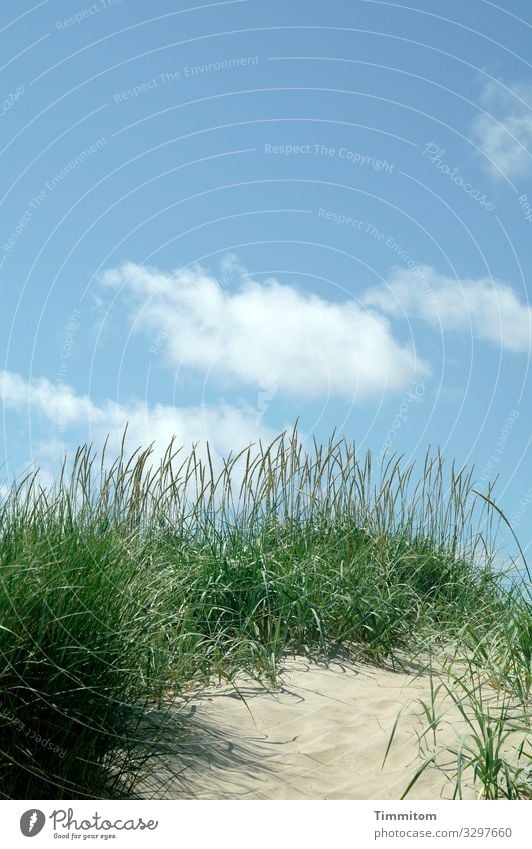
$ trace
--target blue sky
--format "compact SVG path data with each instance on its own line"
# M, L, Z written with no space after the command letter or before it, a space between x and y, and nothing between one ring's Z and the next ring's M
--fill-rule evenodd
M528 285L532 256L532 17L526 0L434 4L336 0L318 4L253 0L213 3L44 0L6 0L0 12L2 49L0 285L2 440L0 464L4 483L34 462L51 478L63 454L88 437L99 445L109 431L115 444L127 420L131 443L209 440L218 455L291 427L297 417L304 438L326 439L333 428L380 458L386 449L414 458L437 446L459 465L475 463L480 490L498 474L497 496L526 546L531 543L530 412L529 361L531 326Z

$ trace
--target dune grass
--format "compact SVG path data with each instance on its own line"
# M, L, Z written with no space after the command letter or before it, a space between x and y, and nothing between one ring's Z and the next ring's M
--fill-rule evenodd
M463 799L466 788L473 788L477 799L532 799L531 689L532 673L532 620L528 593L517 585L508 594L491 628L481 628L475 623L467 623L456 640L452 652L431 657L424 670L430 676L430 698L415 700L421 710L422 728L418 735L420 761L404 788L403 798L415 791L417 782L427 768L435 766L441 770L452 785L454 799ZM401 710L394 724L385 755L386 761L401 719ZM445 728L445 739L454 741L440 744L440 732Z
M55 485L43 491L35 474L15 484L0 509L0 794L5 798L69 798L125 796L133 792L150 752L136 732L153 706L214 676L230 680L242 669L261 679L275 680L278 659L289 652L326 656L341 649L355 657L396 663L419 653L419 646L474 645L477 665L524 704L530 687L530 619L527 604L519 602L492 561L499 515L473 496L473 471L446 468L441 456L428 457L420 470L395 459L374 471L369 453L360 459L352 445L340 439L305 450L295 431L266 446L258 445L216 464L207 447L202 458L195 448L186 457L172 443L157 464L150 448L127 456L124 448L112 464L86 444L61 471ZM506 649L510 631L523 653Z

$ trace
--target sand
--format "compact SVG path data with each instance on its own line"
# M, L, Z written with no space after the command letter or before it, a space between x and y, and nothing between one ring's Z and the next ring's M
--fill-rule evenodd
M429 678L373 667L341 662L318 664L301 659L285 661L282 671L282 684L276 692L268 692L250 680L242 679L238 685L240 695L230 686L213 686L179 707L179 715L184 719L185 739L180 745L179 758L174 762L169 751L157 760L142 794L157 798L294 800L301 799L399 799L419 765L418 735L424 727L421 708L416 699L429 699ZM413 799L452 798L453 786L442 770L431 766L423 775L407 797ZM382 763L396 716L402 708L403 714L387 761L383 768ZM456 742L456 728L446 725L441 728L437 743ZM463 798L475 798L469 790Z

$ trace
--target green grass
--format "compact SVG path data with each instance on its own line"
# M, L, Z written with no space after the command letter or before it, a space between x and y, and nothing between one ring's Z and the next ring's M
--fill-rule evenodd
M425 668L430 680L429 700L418 699L417 704L421 709L423 730L418 734L420 762L404 790L403 799L411 792L427 768L437 766L452 784L454 798L463 799L466 787L472 788L477 798L487 800L532 798L532 758L530 713L531 655L531 627L530 606L523 592L514 589L509 595L497 621L491 629L481 632L478 626L467 624L456 642L454 652L438 659L432 659ZM392 730L385 757L386 761L401 719L399 714ZM444 744L439 743L442 729L446 731Z
M499 515L487 501L473 497L472 471L446 468L441 456L428 457L421 469L394 460L374 471L369 454L360 459L353 446L341 439L305 452L295 432L215 464L208 450L202 460L195 449L185 457L172 443L158 464L149 449L119 456L112 464L85 445L62 469L54 486L43 492L35 474L16 484L0 508L0 794L6 798L69 798L123 796L133 793L151 750L137 743L137 732L155 704L214 676L231 680L242 669L263 680L275 680L277 661L288 652L327 656L341 649L354 657L395 663L419 653L419 646L454 644L463 655L474 644L477 667L470 674L488 673L523 704L530 689L530 619L528 607L514 596L492 564Z
M530 584L523 581L508 587L497 607L496 616L485 617L484 612L465 624L454 640L454 651L434 658L431 651L424 670L430 680L430 700L417 699L425 721L424 730L418 735L420 763L405 788L402 799L411 792L427 768L438 766L453 785L453 798L463 799L465 788L472 788L478 799L532 799L531 695L532 677L532 614L530 600ZM439 734L444 727L454 733L454 743L439 744ZM497 513L513 534L511 526L505 516L489 497L481 496ZM385 755L386 761L401 718L401 710L394 724ZM530 580L530 572L522 549L514 535L525 569L525 575Z

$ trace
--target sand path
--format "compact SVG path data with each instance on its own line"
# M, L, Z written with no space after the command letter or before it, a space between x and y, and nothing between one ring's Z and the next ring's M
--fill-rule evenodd
M234 799L399 799L419 764L417 732L422 729L421 708L414 700L429 696L429 679L367 666L336 662L324 665L296 659L285 662L282 672L282 684L277 692L269 693L251 681L242 680L238 688L245 701L229 686L213 686L181 707L180 712L186 719L187 736L180 748L179 779L172 779L169 760L161 757L149 783L158 782L157 798ZM440 769L429 767L407 798L420 799L452 798L452 786ZM383 769L382 762L397 713L402 707L403 714L390 754ZM438 742L455 740L453 729L443 727Z

